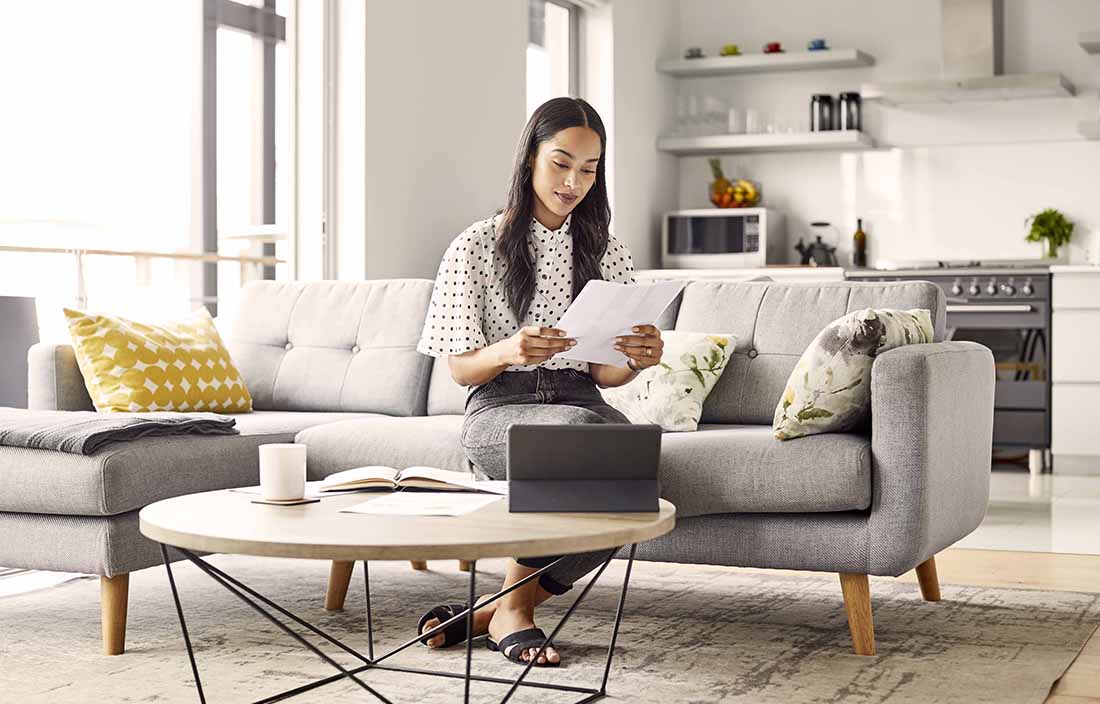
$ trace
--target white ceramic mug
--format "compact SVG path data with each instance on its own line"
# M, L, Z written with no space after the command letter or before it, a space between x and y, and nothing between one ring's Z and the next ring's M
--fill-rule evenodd
M287 443L276 443L259 445L259 466L261 497L266 500L293 500L303 498L305 491L307 446L303 444Z

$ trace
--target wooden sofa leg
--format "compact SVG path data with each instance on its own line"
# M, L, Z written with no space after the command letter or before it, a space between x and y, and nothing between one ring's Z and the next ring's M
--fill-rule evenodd
M411 560L410 562L412 569L416 570L421 571L427 570L427 562L419 560Z
M459 560L459 567L460 571L467 572L471 572L471 562L466 560Z
M854 651L858 655L872 656L876 651L868 575L864 574L840 573L840 579Z
M331 562L329 579L324 608L328 610L339 610L343 608L351 577L356 563L352 561L335 561Z
M916 571L923 599L930 602L937 602L941 600L940 590L938 576L934 555L916 567Z
M111 577L101 576L101 622L103 651L105 655L119 655L124 652L128 599L128 587L129 573L123 573Z

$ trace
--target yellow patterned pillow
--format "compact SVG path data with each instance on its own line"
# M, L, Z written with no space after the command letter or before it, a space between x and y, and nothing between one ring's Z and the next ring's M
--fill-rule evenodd
M251 397L220 338L208 311L201 308L182 320L153 325L144 324L112 316L92 314L69 309L64 310L78 364L95 407L100 412L204 411L226 413L246 413L252 410Z

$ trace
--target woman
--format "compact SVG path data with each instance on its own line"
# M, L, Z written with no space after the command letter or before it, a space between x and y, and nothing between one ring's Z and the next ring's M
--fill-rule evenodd
M571 98L555 98L540 106L531 117L519 141L506 205L498 215L472 225L453 241L442 260L418 351L433 356L447 356L451 377L469 387L462 436L463 449L478 475L505 479L507 430L511 424L628 423L627 418L604 402L597 388L619 386L632 380L640 370L659 363L663 346L659 331L651 325L636 325L633 334L617 338L616 348L629 358L624 367L566 360L558 356L576 343L554 325L590 278L633 284L633 263L625 245L609 234L610 211L605 180L606 133L599 115L585 100ZM572 583L608 559L608 551L570 556L529 583L474 613L473 634L489 634L488 647L523 665L534 657L546 636L534 624L535 606L572 588ZM558 558L518 559L510 562L502 590ZM466 624L464 618L425 642L432 648L465 641ZM420 620L420 633L436 626L466 607L456 605L435 607ZM558 652L549 646L535 664L552 667L561 664Z

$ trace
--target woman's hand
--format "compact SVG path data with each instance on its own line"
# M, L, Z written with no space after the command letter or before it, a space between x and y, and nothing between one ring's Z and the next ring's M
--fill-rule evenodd
M577 343L575 339L565 337L565 332L559 329L550 327L528 326L521 329L511 337L499 343L501 364L526 366L539 364L546 361L555 355L572 347Z
M616 337L615 348L621 352L634 362L632 368L643 369L660 364L663 348L663 341L659 330L654 325L640 325L633 328L635 334Z

